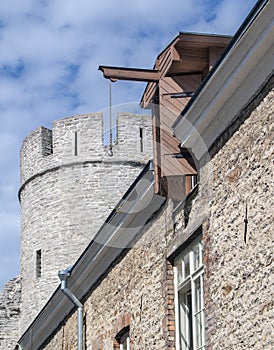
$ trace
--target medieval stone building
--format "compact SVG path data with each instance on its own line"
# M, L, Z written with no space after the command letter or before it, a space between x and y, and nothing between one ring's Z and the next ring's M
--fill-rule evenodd
M147 81L147 86L141 99L142 106L152 110L152 137L148 137L146 144L153 140L153 161L148 161L132 183L126 182L127 176L149 156L129 151L133 158L129 160L122 150L125 166L122 171L112 157L101 162L85 153L80 160L77 151L92 152L91 128L85 126L86 116L59 121L56 130L61 147L54 157L48 142L49 131L40 129L32 134L23 146L23 155L31 149L36 153L31 160L31 168L23 158L22 163L23 182L20 192L23 213L28 219L23 226L23 234L29 237L22 261L26 266L26 276L34 286L31 291L24 290L26 303L22 309L24 324L18 345L22 350L54 349L123 350L272 349L273 283L270 278L273 271L273 180L274 48L274 1L263 0L258 2L233 38L211 35L180 33L158 56L153 69L132 69L117 67L99 67L107 79L136 80ZM117 177L125 175L123 182L126 186L113 202L111 195L99 206L92 206L91 194L101 186L99 178L108 181L108 167L114 167ZM149 129L147 117L130 115L123 120L130 135L122 140L140 145L134 136L143 134L138 130L145 128ZM43 149L50 149L49 154L38 157L37 145ZM118 179L106 184L105 192L112 191ZM43 243L47 228L54 244ZM64 257L63 243L70 247L72 256ZM45 157L52 157L54 161L50 168ZM94 230L92 224L92 209L96 214ZM42 212L44 206L49 207L49 215ZM41 278L41 290L34 288ZM47 271L49 275L50 286L46 287ZM41 208L39 202L41 188L43 192ZM29 173L36 161L35 174ZM95 165L102 168L102 172L96 172ZM82 138L84 147L76 144ZM61 285L56 278L59 269ZM64 188L62 197L56 193ZM39 301L28 306L31 299ZM53 177L58 170L58 181ZM121 188L119 183L113 192ZM29 311L34 304L35 312ZM62 240L67 236L67 244Z

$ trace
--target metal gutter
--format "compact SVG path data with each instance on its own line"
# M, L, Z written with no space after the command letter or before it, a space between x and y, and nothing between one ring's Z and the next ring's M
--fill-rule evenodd
M114 261L124 252L130 248L133 240L136 240L154 215L158 212L167 199L154 194L153 188L154 178L153 173L150 169L151 166L150 161L120 201L101 227L93 240L76 262L70 270L70 276L67 282L67 287L75 296L80 301L92 290L98 281L106 272ZM66 317L76 308L62 292L59 286L47 303L23 335L18 342L23 350L39 349L54 333Z
M273 73L274 37L274 1L264 0L266 1L259 1L237 33L231 43L224 55L214 68L208 77L183 111L183 115L179 117L173 126L174 135L181 141L181 145L190 148L199 160L206 150L208 150L216 139L232 122L243 108L247 106L261 88Z

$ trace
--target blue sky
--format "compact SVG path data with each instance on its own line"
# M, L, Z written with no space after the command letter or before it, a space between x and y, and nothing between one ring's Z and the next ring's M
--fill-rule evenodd
M97 69L99 65L113 65L144 68L152 68L157 54L181 31L201 32L233 35L256 2L252 0L142 0L135 1L120 0L11 0L0 2L0 116L1 122L0 137L1 141L0 154L0 290L9 279L19 274L20 210L17 194L20 185L19 176L19 154L21 145L25 137L34 129L40 126L50 127L53 120L72 115L99 111L108 107L108 83ZM113 88L113 105L139 101L144 87L143 83L116 82Z

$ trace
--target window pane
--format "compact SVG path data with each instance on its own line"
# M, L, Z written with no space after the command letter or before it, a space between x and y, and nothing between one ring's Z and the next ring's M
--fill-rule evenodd
M126 334L120 341L120 350L129 350L129 345L130 343L128 334Z
M180 323L180 348L183 350L188 350L192 349L192 316L191 299L191 295L190 291L186 292L179 292L179 301Z
M42 257L41 253L41 249L39 250L37 250L36 253L36 276L37 278L41 277L41 261Z
M195 286L195 300L196 298L195 306L196 304L196 309L194 313L194 319L196 332L196 342L197 348L199 348L203 345L204 333L204 313L202 299L202 290L201 286L202 280L202 276L200 276L194 280Z
M197 312L201 310L201 292L200 277L198 277L195 281L195 297L196 303L195 301L196 308L195 312Z
M184 279L188 277L190 274L190 269L189 254L188 254L183 258L184 272Z
M200 262L200 266L204 265L203 264L203 244L201 241L199 244L199 248Z
M175 262L175 266L177 270L177 276L178 282L176 283L180 284L181 283L183 279L182 266L182 262L180 258L176 261Z
M204 323L203 317L204 319L203 311L202 311L195 315L195 319L196 335L196 342L197 348L200 348L203 344L203 321Z
M199 244L196 244L193 249L194 261L194 270L198 269L198 268L200 265L200 259L199 248Z

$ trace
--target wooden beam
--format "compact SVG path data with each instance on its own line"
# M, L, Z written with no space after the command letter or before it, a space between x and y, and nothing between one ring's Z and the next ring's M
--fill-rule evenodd
M160 77L160 73L158 70L150 69L141 69L129 68L119 67L103 66L99 66L99 70L103 72L103 74L106 79L117 80L143 81L144 82L158 82Z

